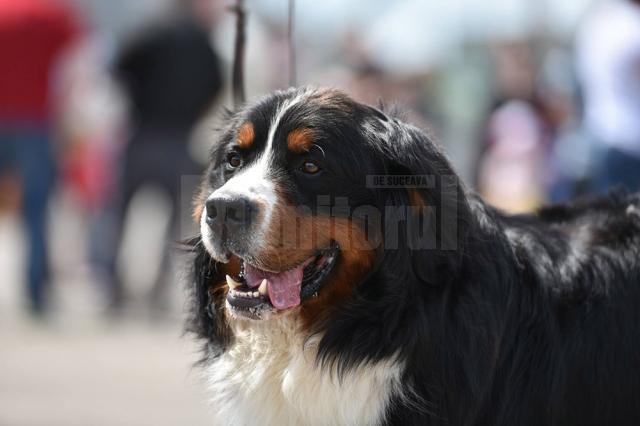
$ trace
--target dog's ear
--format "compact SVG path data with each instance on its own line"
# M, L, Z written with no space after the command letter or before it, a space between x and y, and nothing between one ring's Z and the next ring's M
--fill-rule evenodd
M415 273L421 280L438 285L453 278L452 271L458 268L463 254L469 224L470 210L463 185L440 149L424 132L415 127L392 119L384 138L376 144L382 152L388 174L392 176L391 182L396 184L392 191L389 191L392 205L406 208L403 214L405 218L406 235L400 237L410 250Z
M231 264L223 264L216 261L210 256L198 238L188 243L191 247L189 256L193 256L188 283L191 296L191 316L188 327L188 331L192 332L207 342L208 349L223 350L229 345L233 336L227 321L224 308L227 290L226 279L226 274L238 275L239 265Z

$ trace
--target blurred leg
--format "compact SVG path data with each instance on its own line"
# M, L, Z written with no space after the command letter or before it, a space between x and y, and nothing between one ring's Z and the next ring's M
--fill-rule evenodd
M13 162L12 158L14 157L12 154L14 145L12 135L10 131L5 129L0 129L0 176L2 176L6 173L9 172Z
M150 298L152 307L157 312L164 312L170 307L170 288L179 281L172 270L175 243L186 236L181 235L181 221L183 213L183 193L182 180L183 176L198 175L201 171L199 166L193 162L188 153L183 149L167 148L170 153L162 162L166 166L162 168L163 173L155 177L155 183L161 187L169 195L171 202L170 218L167 233L167 241L159 269L159 275L151 291ZM192 192L187 196L190 200ZM190 216L189 212L185 213Z
M133 197L142 185L141 170L142 166L130 152L126 149L121 162L124 166L117 187L117 192L114 196L114 200L104 213L101 225L92 231L92 245L105 245L100 248L92 248L93 252L102 251L102 261L107 276L108 286L108 302L110 310L116 313L122 309L126 301L125 285L118 271L118 256L122 244L125 218Z
M171 204L171 208L165 243L162 258L158 270L158 275L149 295L149 299L151 307L156 314L164 314L170 309L169 291L170 287L177 281L172 268L172 248L174 243L179 239L180 195L179 174L177 165L170 169L164 169L164 175L155 177L154 184L162 188L169 197Z
M29 129L16 134L16 141L17 167L22 180L23 188L23 214L28 236L28 283L27 292L33 313L41 313L45 310L47 292L46 283L48 279L49 269L46 235L47 207L55 176L55 160L49 140L44 130Z

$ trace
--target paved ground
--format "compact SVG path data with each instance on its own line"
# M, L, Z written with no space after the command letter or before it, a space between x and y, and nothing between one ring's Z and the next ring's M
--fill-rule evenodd
M125 316L117 321L108 321L101 310L99 286L90 277L82 257L85 249L86 224L67 207L58 205L52 212L54 219L52 240L55 282L55 314L45 322L35 322L24 314L20 297L24 279L24 245L19 221L12 217L0 216L0 426L149 425L210 425L204 389L198 369L192 366L197 357L196 347L190 338L181 336L180 310L184 303L179 287L173 293L174 307L163 320L153 319L144 309L144 282L131 290L137 298ZM140 266L152 261L144 257L149 250L133 250L142 256L133 260ZM149 248L152 235L136 235L144 240ZM154 234L153 227L145 226L146 232Z
M3 316L0 331L0 425L45 425L49 426L124 425L207 425L207 408L204 391L196 368L191 367L195 354L195 349L188 339L181 338L179 328L165 325L156 326L131 319L114 324L38 324L27 321L8 321Z

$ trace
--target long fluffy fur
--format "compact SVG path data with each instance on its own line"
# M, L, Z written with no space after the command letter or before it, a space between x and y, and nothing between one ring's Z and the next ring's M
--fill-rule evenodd
M426 205L435 207L436 249L412 251L401 237L398 249L383 251L375 267L357 287L352 298L324 315L310 330L296 330L294 339L264 338L253 350L272 343L289 362L304 350L305 342L314 341L305 376L295 380L353 379L380 368L399 368L397 377L384 381L388 394L378 402L383 411L367 420L375 423L411 425L635 425L640 423L640 218L640 196L623 193L546 208L533 215L508 216L490 207L462 186L442 153L421 131L369 107L343 100L350 109L348 124L338 114L336 127L349 126L349 136L357 145L345 153L345 161L354 154L370 159L360 173L437 175L437 187L419 191ZM213 380L227 380L218 367L234 358L227 355L248 347L243 332L230 323L212 290L222 282L224 266L213 261L200 243L193 246L193 317L191 330L204 340ZM337 424L352 420L341 417L326 406L321 417L310 407L289 422ZM375 191L369 199L379 207L410 204L406 190ZM311 397L323 385L309 383L308 400L282 400L298 408L321 403L323 396ZM277 388L263 391L287 393L286 380L275 381ZM284 92L261 102L268 103L296 93ZM369 395L343 395L356 399ZM272 413L278 421L288 418ZM285 363L280 372L294 365ZM453 214L456 223L447 222Z

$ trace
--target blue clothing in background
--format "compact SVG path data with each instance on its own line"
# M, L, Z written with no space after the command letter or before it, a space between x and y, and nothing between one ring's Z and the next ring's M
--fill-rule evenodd
M46 284L49 274L47 240L47 207L50 195L53 188L56 174L55 160L47 131L43 126L33 125L20 125L4 126L0 125L0 176L11 172L20 180L23 191L22 204L22 213L28 237L28 259L27 294L32 310L36 313L40 313L44 310L46 303Z
M595 193L605 194L610 190L616 188L624 188L633 192L640 190L640 157L628 154L612 147L603 144L595 151L593 161L594 167L593 188Z

